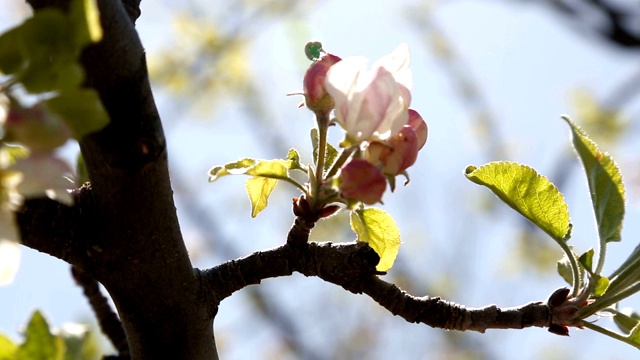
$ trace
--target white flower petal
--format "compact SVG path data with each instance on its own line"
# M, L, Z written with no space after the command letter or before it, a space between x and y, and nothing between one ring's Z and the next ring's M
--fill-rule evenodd
M410 69L410 51L407 44L403 43L398 46L391 54L385 56L372 65L375 67L380 66L385 68L394 75L397 82L403 85L410 90L413 84L412 79L412 73Z
M16 242L5 239L0 239L0 286L7 285L13 281L18 270L20 261L20 250L19 246Z

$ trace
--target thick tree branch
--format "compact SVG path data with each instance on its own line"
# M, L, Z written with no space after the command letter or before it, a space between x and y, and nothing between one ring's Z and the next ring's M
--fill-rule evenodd
M86 71L85 86L96 89L111 121L103 130L89 135L80 140L80 148L86 164L91 186L90 230L81 240L75 232L65 240L60 232L55 252L88 273L105 286L115 303L128 341L132 359L196 359L217 357L212 324L215 308L201 300L199 283L189 259L180 231L168 172L166 142L149 83L144 51L133 23L139 0L126 0L126 7L121 0L99 0L98 4L103 32L103 40L83 50L81 61ZM41 247L46 234L36 228L36 221L43 223L46 215L28 207L22 222L27 245L36 244ZM56 6L66 10L70 0L28 0L36 10L45 6ZM92 251L89 262L81 261L86 251ZM36 207L52 205L42 202L27 204ZM55 215L55 209L44 210L50 215Z
M78 267L72 266L71 270L74 280L82 289L93 310L96 315L101 330L108 338L114 347L118 352L118 356L126 358L129 354L128 343L120 321L109 305L107 298L103 296L99 288L99 283L89 275Z
M73 207L69 207L58 202L47 198L28 199L15 214L17 223L21 233L21 238L24 245L39 251L61 259L71 264L82 266L86 268L91 267L90 262L91 253L96 250L87 248L86 243L90 228L91 198L89 185L74 191L74 197L75 203Z
M402 317L411 323L423 323L432 327L461 331L470 330L483 332L487 329L519 329L532 326L545 327L550 325L550 310L545 302L533 302L519 307L502 309L492 305L482 308L468 308L434 297L415 297L380 279L376 275L375 267L380 258L366 243L355 243L335 244L328 243L311 243L293 246L286 244L277 248L256 253L240 259L232 260L201 273L206 288L211 289L209 298L216 303L246 286L260 283L262 279L291 275L295 271L307 276L316 276L342 287L349 291L357 294L364 293L394 314Z

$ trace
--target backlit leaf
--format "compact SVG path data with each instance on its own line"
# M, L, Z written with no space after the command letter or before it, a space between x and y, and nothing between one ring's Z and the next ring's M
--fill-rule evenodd
M58 114L71 130L73 137L78 140L86 135L100 130L106 126L109 122L109 117L100 100L96 91L92 89L80 89L72 91L67 91L60 95L46 101L46 103L50 110Z
M69 15L74 30L75 39L78 46L83 46L100 41L103 35L102 28L100 24L99 13L96 0L74 0L71 5Z
M604 244L614 241L620 241L620 234L625 211L624 187L622 181L622 177L616 164L610 155L601 152L593 141L588 137L586 133L567 117L562 117L570 125L573 136L573 144L583 164L587 177L596 219L600 241Z
M640 324L637 324L632 330L628 336L628 339L637 346L640 346Z
M61 338L52 334L50 330L47 322L38 310L33 315L27 326L25 333L25 342L20 345L16 353L16 359L21 360L43 359L52 360L62 360L64 355L64 343Z
M21 70L26 63L26 59L20 50L16 45L21 43L21 27L16 27L0 35L0 73L7 74L12 74Z
M621 311L616 313L613 318L617 326L626 334L630 333L633 328L640 323L640 315L636 312L630 309L631 308L626 308Z
M357 236L357 241L367 242L372 249L380 256L380 260L376 268L378 271L385 272L391 268L397 256L401 242L399 230L394 220L389 214L378 208L368 208L351 211L350 222L351 227Z
M15 354L18 346L14 343L7 337L1 334L0 335L0 360L11 360L15 359Z
M558 189L545 177L539 174L532 168L521 164L510 162L493 162L484 165L479 168L472 166L467 167L465 174L468 179L480 185L486 186L504 202L531 221L557 241L566 241L570 233L571 227L567 205Z
M253 177L248 179L245 185L251 204L252 209L251 216L254 218L263 210L268 206L268 198L279 180L263 177Z

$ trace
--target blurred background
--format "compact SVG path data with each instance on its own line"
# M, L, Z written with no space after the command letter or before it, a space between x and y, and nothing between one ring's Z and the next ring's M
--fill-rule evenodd
M553 241L482 188L464 179L463 168L499 159L526 163L551 179L566 196L574 227L571 243L579 254L598 244L585 175L569 141L569 128L559 117L567 113L606 151L613 155L621 169L627 190L627 210L622 242L610 244L605 273L614 270L639 242L638 206L640 98L640 4L634 0L372 1L220 0L142 1L142 15L136 24L146 48L154 91L168 138L171 172L180 220L194 265L202 269L283 243L292 221L291 198L299 195L294 188L280 183L271 198L269 208L252 220L243 177L226 177L214 183L207 183L208 168L244 157L283 158L290 147L298 148L305 162L311 162L309 131L314 123L312 113L297 106L304 98L285 94L301 91L303 74L310 63L302 52L307 41L320 40L327 51L342 57L361 55L374 60L392 51L401 42L410 44L414 82L412 105L429 124L429 140L411 169L411 183L385 195L383 209L395 217L404 240L397 261L385 279L418 296L438 296L474 308L494 303L505 308L545 299L564 282L555 270L562 253ZM391 315L366 296L351 294L333 285L297 274L287 278L272 279L240 291L223 302L215 323L217 343L222 359L628 359L637 358L637 349L588 330L571 329L570 338L553 335L544 329L490 330L485 333L449 332L407 322ZM68 322L94 322L89 306L69 275L67 264L24 247L19 272L13 284L0 288L0 331L16 339L34 309L40 309L55 327ZM345 213L318 224L311 235L315 241L353 241ZM10 0L0 3L0 26L3 30L20 22L30 12L21 0ZM334 145L344 136L337 126L329 132ZM77 144L69 144L62 152L71 159L77 151ZM638 308L638 297L631 297L622 305ZM599 318L598 325L616 328L609 318Z

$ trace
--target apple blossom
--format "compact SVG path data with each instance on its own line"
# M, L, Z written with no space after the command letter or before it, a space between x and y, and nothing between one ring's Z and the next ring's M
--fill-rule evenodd
M368 161L364 159L353 159L341 169L339 190L344 198L350 199L354 199L368 205L372 205L380 201L386 188L386 179L379 169Z
M24 197L46 196L68 205L73 205L73 199L67 190L75 187L73 182L68 177L74 172L64 160L55 157L50 153L33 153L28 158L18 159L16 163L8 169L15 171L21 174L21 180L17 187L17 191Z
M381 165L382 171L385 175L395 176L403 172L409 167L415 163L419 149L419 140L415 130L407 124L399 133L394 135L385 141L376 141L370 143L365 152L365 157L374 164Z
M306 71L303 81L303 89L307 108L313 111L318 111L328 113L334 108L334 102L332 98L327 92L325 81L327 73L330 67L341 60L339 57L331 54L326 54L312 64Z
M65 144L71 136L71 132L65 123L57 116L48 110L46 106L39 103L27 108L21 106L12 102L3 125L5 133L4 140L8 142L18 142L28 147L31 152L49 152Z
M357 143L364 141L379 140L384 140L397 133L407 124L409 116L407 110L411 101L410 89L412 85L411 72L409 68L410 58L409 50L407 44L402 44L391 54L386 56L374 63L371 70L367 70L368 60L362 57L349 57L333 65L329 70L326 77L326 89L334 100L336 122L342 126L351 140Z
M425 144L427 140L428 134L428 127L426 123L419 113L412 109L408 110L409 119L407 125L411 126L414 130L418 138L418 148L420 151Z

